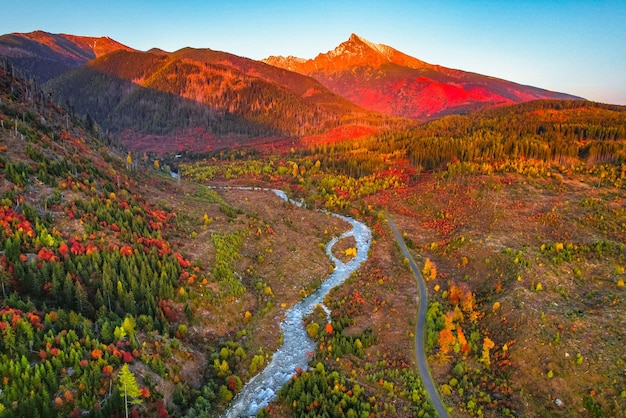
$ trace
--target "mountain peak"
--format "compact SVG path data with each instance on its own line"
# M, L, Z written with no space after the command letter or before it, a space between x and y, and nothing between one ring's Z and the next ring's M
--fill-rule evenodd
M386 56L390 54L393 49L390 47L382 44L378 44L371 42L364 38L356 34L352 33L350 37L347 42L350 43L355 43L362 44L370 48L370 49Z
M329 64L334 68L357 67L377 67L391 61L391 57L394 53L393 49L385 45L373 43L353 33L348 40L343 42L334 49L324 54L318 55L314 61L324 61ZM322 63L318 62L318 66Z
M354 33L352 33L349 38L348 41L349 42L356 42L365 43L370 42L365 39Z
M389 46L372 42L352 32L349 38L330 51L318 54L315 58L308 60L291 56L286 57L280 56L271 56L261 61L268 64L292 71L308 74L315 72L331 72L360 67L376 68L386 64L394 64L414 68L431 68L431 65L402 53Z
M62 33L58 34L49 33L41 30L37 30L29 33L14 33L10 35L19 38L27 39L48 47L53 51L57 53L74 57L84 57L90 59L95 58L120 49L129 51L133 49L114 40L107 36L96 37L90 36L80 36Z
M291 59L281 60L274 58L265 62L315 78L327 88L366 109L396 116L424 119L428 119L451 113L457 113L483 106L491 106L540 99L570 99L574 97L471 73L430 64L401 52L387 45L373 43L352 32L349 38L330 51L318 55L313 59L306 61Z

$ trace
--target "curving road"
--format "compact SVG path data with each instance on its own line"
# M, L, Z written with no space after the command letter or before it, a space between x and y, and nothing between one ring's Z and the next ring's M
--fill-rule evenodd
M394 234L397 242L405 257L409 260L409 264L418 284L419 292L418 315L415 335L416 359L420 376L425 389L429 396L439 417L449 417L448 412L441 399L435 385L429 370L424 349L425 323L426 315L428 304L428 294L425 282L418 267L407 248L403 238L392 219L386 214L384 215Z

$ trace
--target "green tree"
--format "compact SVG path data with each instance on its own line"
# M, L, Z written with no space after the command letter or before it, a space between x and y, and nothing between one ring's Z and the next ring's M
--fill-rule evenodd
M7 298L6 293L6 287L4 286L9 286L10 284L10 278L7 272L4 267L4 266L0 265L0 282L2 289L3 300Z
M114 335L112 327L112 324L107 320L105 320L102 324L100 331L100 338L103 343L108 344L109 344L114 341Z
M75 305L81 313L85 313L89 303L87 294L83 286L79 282L75 282L74 291Z

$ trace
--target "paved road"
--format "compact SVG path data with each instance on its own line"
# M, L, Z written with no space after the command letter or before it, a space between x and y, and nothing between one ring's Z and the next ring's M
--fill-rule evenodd
M409 264L415 276L419 289L418 316L415 335L416 357L419 373L423 384L430 398L439 417L449 417L448 412L443 404L429 370L424 349L425 323L426 315L428 304L428 294L425 282L417 265L408 250L403 238L392 219L386 214L385 216L405 257L409 260Z

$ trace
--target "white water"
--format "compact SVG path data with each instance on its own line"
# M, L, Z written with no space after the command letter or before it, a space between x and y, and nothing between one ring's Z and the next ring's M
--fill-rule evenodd
M226 418L253 417L264 407L275 398L277 393L291 378L295 373L297 368L304 370L308 369L309 353L314 351L316 344L308 335L302 323L304 316L311 313L317 304L323 304L323 299L331 289L343 283L368 257L371 241L371 230L364 224L349 217L337 214L332 215L342 219L352 225L352 229L337 237L333 238L326 246L326 253L335 265L335 269L315 291L289 309L280 325L283 335L283 343L274 354L269 364L261 373L256 375L243 387L241 392L237 395L223 415ZM356 240L357 255L346 264L332 255L332 246L339 240L351 236ZM285 193L279 190L271 190L276 194L284 200L301 206L301 203L288 199ZM270 190L270 189L251 188L248 190Z

